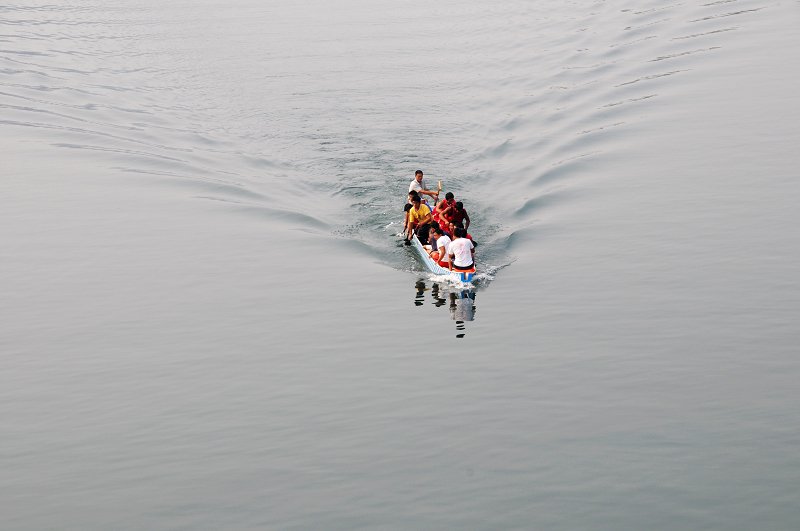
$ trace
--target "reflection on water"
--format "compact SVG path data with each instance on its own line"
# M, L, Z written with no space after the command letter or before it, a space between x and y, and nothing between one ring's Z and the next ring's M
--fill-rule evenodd
M429 288L424 280L421 279L416 282L415 286L416 292L414 302L415 306L423 306L425 302L425 293L429 290L432 300L431 304L437 307L447 306L449 310L451 319L455 321L457 334L456 338L463 338L465 334L465 322L469 321L473 321L476 309L475 302L476 293L474 289L456 290L435 283Z

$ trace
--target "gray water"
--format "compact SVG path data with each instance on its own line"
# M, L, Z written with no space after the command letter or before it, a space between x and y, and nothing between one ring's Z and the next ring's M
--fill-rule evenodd
M124 1L8 2L0 7L0 319L0 529L800 529L800 330L799 97L800 6L795 1L358 2ZM474 286L457 286L427 274L398 237L404 196L416 168L463 200L470 214L481 278ZM459 313L462 293L474 298L474 313Z

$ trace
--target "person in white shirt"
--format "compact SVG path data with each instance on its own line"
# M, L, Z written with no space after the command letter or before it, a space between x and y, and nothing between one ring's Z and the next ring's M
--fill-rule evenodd
M419 195L427 195L432 197L434 201L438 200L438 192L433 192L427 189L427 187L423 180L423 172L420 170L416 170L415 177L412 181L409 188L409 193L415 192Z
M474 256L475 250L472 241L466 238L467 233L465 229L456 227L454 231L455 238L450 244L449 252L450 262L449 270L462 271L471 270L474 266Z
M437 250L433 250L429 251L429 254L434 261L438 263L439 266L449 269L449 259L451 240L448 236L444 234L441 228L437 225L433 225L432 232L436 240L436 244Z

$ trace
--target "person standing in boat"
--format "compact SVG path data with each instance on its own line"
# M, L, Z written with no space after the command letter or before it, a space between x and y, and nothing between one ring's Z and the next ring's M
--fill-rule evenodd
M432 220L431 209L426 205L422 204L419 196L412 197L412 207L408 213L408 220L407 235L410 240L415 229L422 244L428 240L428 233Z
M426 195L430 196L434 200L434 206L437 199L438 201L438 192L433 192L427 189L427 185L423 182L423 173L420 169L415 172L415 177L412 181L409 188L409 193L414 192L421 196Z
M466 229L462 228L455 228L454 233L455 238L450 244L449 253L450 265L449 269L456 272L463 271L468 271L474 269L474 260L475 248L471 240L466 238Z

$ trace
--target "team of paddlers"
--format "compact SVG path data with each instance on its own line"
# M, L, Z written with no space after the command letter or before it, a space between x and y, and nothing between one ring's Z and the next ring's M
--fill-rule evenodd
M432 259L440 266L451 271L474 271L475 246L467 230L471 221L461 201L456 202L452 192L446 193L445 199L439 202L438 197L441 190L431 191L425 185L422 171L418 170L409 188L408 201L405 207L404 230L406 237L406 244L410 244L410 240L415 234ZM427 200L421 198L425 195L430 196L435 206L431 207Z

